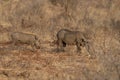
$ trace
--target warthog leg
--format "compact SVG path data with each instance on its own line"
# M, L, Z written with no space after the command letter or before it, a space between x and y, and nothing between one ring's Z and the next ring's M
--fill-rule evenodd
M31 43L32 50L30 51L34 51L32 52L36 51L35 43Z
M62 41L63 47L66 47L66 43Z
M17 44L15 40L11 41L13 42L12 45L15 46Z
M81 53L81 44L78 42L76 42L77 50L77 52Z
M90 49L90 45L88 44L86 44L85 47L88 52L88 56L91 57L91 53L90 55L91 52Z
M65 44L61 41L63 40L58 40L58 51L64 51L64 48Z

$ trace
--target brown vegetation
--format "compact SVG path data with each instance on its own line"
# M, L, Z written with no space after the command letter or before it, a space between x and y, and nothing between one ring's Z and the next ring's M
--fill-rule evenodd
M120 80L120 0L0 0L0 80ZM57 39L56 34L59 30L64 28L74 30L78 30L84 32L89 40L92 42L91 45L92 46L90 50L94 53L91 55L95 58L88 58L87 52L83 47L82 54L78 55L75 51L76 48L73 46L68 46L66 52L57 53L53 50L57 47L51 43ZM10 34L13 32L22 32L34 34L38 36L41 41L41 48L36 52L31 52L28 47L23 47L27 45L15 46L10 45L12 44L8 44L10 41Z

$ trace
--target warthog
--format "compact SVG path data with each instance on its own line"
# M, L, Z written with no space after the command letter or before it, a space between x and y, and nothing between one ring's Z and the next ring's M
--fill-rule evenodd
M87 46L88 42L83 33L79 31L71 31L67 29L60 29L62 30L58 31L57 36L58 50L59 51L64 51L64 46L65 48L67 43L68 45L72 44L77 46L77 51L80 52L81 52L81 47L86 47L87 51L89 48L88 44Z
M37 36L32 34L30 34L19 32L13 32L11 35L12 40L15 46L16 43L26 44L31 45L31 46L34 50L40 48L39 40Z

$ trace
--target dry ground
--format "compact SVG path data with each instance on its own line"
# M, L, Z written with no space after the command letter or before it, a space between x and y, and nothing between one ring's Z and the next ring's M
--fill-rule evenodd
M5 44L4 47L0 49L0 80L89 80L101 79L103 78L99 75L98 75L94 77L90 77L90 76L94 76L95 74L99 74L100 71L98 61L97 63L97 59L91 59L85 54L84 53L80 54L76 53L77 52L71 53L70 51L66 52L57 53L51 50L55 48L55 47L53 48L49 46L48 49L45 50L44 47L41 51L41 49L36 52L32 52L28 50L10 50L10 47L8 46L7 45L5 49ZM72 46L71 49L75 47L73 46Z
M67 48L65 48L66 52L61 52L59 53L55 52L56 46L52 46L48 43L43 43L45 44L41 44L42 48L36 51L37 52L32 52L28 49L30 49L30 47L24 48L24 46L11 46L11 44L7 44L1 45L0 52L0 80L111 80L116 79L114 80L119 80L119 68L120 70L119 61L119 57L120 57L119 53L115 55L111 55L115 57L111 58L110 54L104 54L104 57L103 56L102 58L103 54L99 54L99 57L95 57L91 58L87 55L87 52L83 47L82 52L81 54L80 54L76 52L76 47L74 46L67 46ZM114 59L112 58L117 58L114 60L118 60L116 64L111 61L112 60L106 61L109 59ZM105 58L106 55L107 58ZM100 59L103 58L102 60Z

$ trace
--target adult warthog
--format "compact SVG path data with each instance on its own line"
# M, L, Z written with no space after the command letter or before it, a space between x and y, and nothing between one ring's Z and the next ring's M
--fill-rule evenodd
M11 34L11 38L14 45L17 43L25 44L32 45L30 46L34 49L33 50L40 48L40 44L39 40L37 36L33 34L29 34L20 32L14 32Z
M86 47L87 50L89 50L89 44L88 46L89 43L82 32L78 31L71 31L67 29L61 29L59 32L58 30L57 37L58 51L64 51L64 46L65 48L67 44L70 45L72 44L77 46L77 51L80 52L81 52L81 47ZM90 54L89 53L89 55L90 55Z

